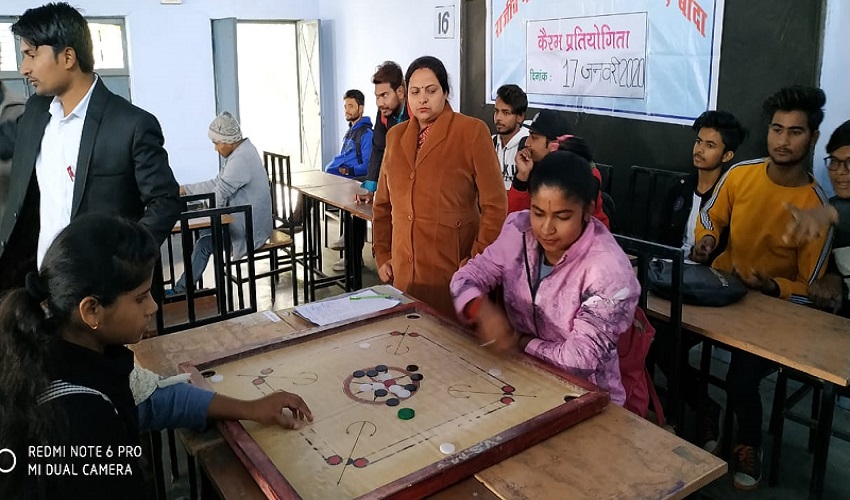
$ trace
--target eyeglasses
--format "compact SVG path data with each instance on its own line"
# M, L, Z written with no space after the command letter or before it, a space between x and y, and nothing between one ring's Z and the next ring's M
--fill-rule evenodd
M844 159L840 159L830 155L824 158L825 164L829 171L837 171L841 167L850 174L850 157Z

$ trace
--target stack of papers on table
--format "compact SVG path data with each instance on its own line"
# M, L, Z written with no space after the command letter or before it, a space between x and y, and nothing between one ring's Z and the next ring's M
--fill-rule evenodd
M305 319L319 326L323 326L348 320L394 307L400 303L401 299L379 294L370 289L356 294L319 301L295 307L295 312Z

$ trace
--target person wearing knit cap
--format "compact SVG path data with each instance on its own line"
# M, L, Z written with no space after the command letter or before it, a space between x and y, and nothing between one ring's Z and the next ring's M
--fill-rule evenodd
M228 112L226 111L219 114L212 122L209 128L208 135L211 141L215 144L234 144L239 143L243 140L239 122ZM221 152L216 148L219 153Z
M271 234L273 224L271 195L268 185L268 177L257 150L248 138L244 138L238 121L231 113L224 111L214 118L208 129L208 136L213 143L215 149L224 160L217 176L211 180L181 186L180 190L181 194L215 193L216 207L244 205L252 205L253 239L255 249L263 246ZM211 232L205 232L196 243L192 253L192 266L193 282L197 283L202 275L214 248ZM232 256L234 260L242 259L248 252L245 233L246 225L242 214L236 216L234 222L228 225L232 246ZM167 294L185 293L186 287L185 272Z

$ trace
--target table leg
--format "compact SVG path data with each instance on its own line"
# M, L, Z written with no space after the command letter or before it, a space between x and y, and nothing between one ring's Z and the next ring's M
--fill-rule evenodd
M785 414L784 415L787 387L787 377L782 368L777 377L777 382L772 411L771 415L772 439L772 447L771 462L768 480L769 486L774 486L778 483L779 475L779 467L783 437Z
M827 381L823 381L823 388L821 396L820 414L816 424L816 436L812 475L809 498L813 500L823 498L823 493L826 468L832 428L835 399L835 391L834 384Z
M362 247L357 244L358 241L363 241L364 235L358 238L355 232L355 216L350 213L350 225L352 237L352 243L354 250L354 256L352 269L353 277L354 289L359 290L363 288L362 277Z
M173 429L168 429L166 432L167 436L167 440L169 449L169 455L171 470L171 478L172 482L176 481L179 477L179 472L177 452L175 434Z
M696 413L696 422L694 434L694 441L701 445L705 443L698 442L702 437L700 431L703 422L708 408L708 382L710 375L710 371L713 346L707 340L703 339L701 343L701 353L697 386L698 393Z
M303 196L304 204L302 211L302 253L304 276L304 298L305 302L310 302L310 297L311 281L313 277L310 252L309 223L310 212L309 205L309 197Z
M362 288L362 258L356 244L357 240L355 233L354 215L345 209L341 209L344 226L344 230L346 251L346 291L358 290Z
M684 407L682 395L681 377L685 366L689 363L688 358L688 352L685 348L682 339L684 333L680 328L677 335L674 328L673 351L675 359L672 369L673 374L668 380L668 398L671 415L667 416L669 420L675 428L675 433L681 436L684 431Z
M150 437L151 459L155 485L155 494L157 499L164 500L167 498L166 493L164 470L164 466L162 458L162 440L160 431L148 431Z
M309 274L309 285L305 291L309 302L315 301L316 281L317 266L321 266L320 261L316 253L320 251L316 242L316 238L314 233L318 226L314 224L314 216L318 211L317 202L310 197L305 195L304 200L305 212L303 216L303 230L305 234L305 242L307 247L305 251L305 261L307 268L306 274Z
M196 466L195 459L187 450L186 454L190 494L189 496L190 500L196 500L198 497L198 488Z
M343 281L345 291L349 292L353 290L353 264L354 260L353 249L353 233L351 221L351 214L344 209L340 209L340 222L343 228L345 268Z

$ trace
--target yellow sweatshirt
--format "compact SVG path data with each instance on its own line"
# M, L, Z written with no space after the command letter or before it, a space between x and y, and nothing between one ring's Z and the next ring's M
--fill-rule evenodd
M722 177L712 196L701 211L695 232L696 241L709 234L718 241L722 230L728 226L730 231L727 248L714 261L713 268L729 272L735 268L741 275L750 276L753 270L774 280L779 286L781 298L807 303L808 285L823 274L828 258L832 237L832 230L819 239L800 244L784 243L783 236L791 216L782 204L786 202L804 209L827 204L828 198L814 180L801 187L783 187L770 180L767 174L767 166L769 159L765 158L738 163Z

